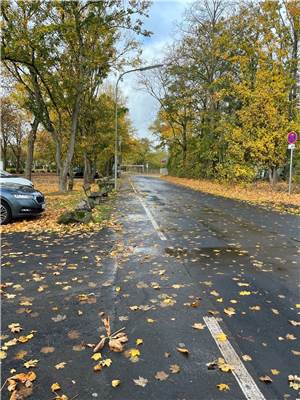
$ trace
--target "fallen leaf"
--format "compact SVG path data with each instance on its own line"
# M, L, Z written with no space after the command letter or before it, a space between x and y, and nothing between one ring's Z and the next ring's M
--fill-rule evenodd
M31 334L24 336L20 336L17 340L21 343L25 343L31 339L32 339L34 335L32 334Z
M164 381L168 378L169 375L164 372L165 371L158 371L155 375L155 377L157 380Z
M292 334L288 334L285 336L287 340L296 340L297 338Z
M69 331L67 335L68 335L69 338L73 340L74 339L78 339L80 336L80 332L79 332L76 330L73 330Z
M103 365L100 363L96 365L93 367L93 369L96 373L97 372L101 371L103 369Z
M280 374L280 371L276 369L271 369L271 371L272 375L276 375Z
M75 345L71 348L75 351L83 351L85 348L85 346L81 344L77 345Z
M251 292L249 291L241 291L240 290L239 295L243 296L247 296L251 294Z
M279 311L276 309L271 308L271 310L275 315L279 315Z
M133 349L135 348L129 350L130 354L130 357L139 357L140 355L140 351L137 349Z
M51 353L55 351L55 348L54 347L50 347L46 346L47 347L42 347L40 351L41 352L45 354Z
M220 341L226 341L227 339L227 335L223 333L220 333L216 335L216 339Z
M62 369L64 368L67 363L65 362L61 362L59 363L54 366L57 370Z
M59 314L55 317L50 318L55 322L60 322L66 319L67 318L66 315L61 315Z
M194 323L192 326L193 328L199 330L203 330L206 326L205 324L199 323Z
M259 380L264 383L267 384L268 384L272 383L272 379L268 376L267 375L259 377Z
M300 377L296 375L289 375L288 377L289 387L290 387L297 391L300 390Z
M136 383L134 384L138 386L145 387L147 385L148 381L147 379L140 376L139 377L138 379L133 379L133 382Z
M230 389L229 385L222 383L220 384L217 385L217 386L220 391L229 391Z
M60 385L57 383L53 383L51 386L51 388L52 392L53 392L57 391L61 389Z
M136 339L135 343L137 344L135 345L139 345L143 344L143 339L137 338L139 339Z
M258 305L256 306L252 306L248 308L252 311L260 311L261 309L262 308Z
M2 360L6 358L7 357L7 353L5 351L1 350L0 351L0 360Z
M27 368L29 368L36 367L36 366L39 361L40 360L35 359L34 360L30 360L24 363L23 365Z
M116 380L112 380L111 382L111 386L115 388L116 387L120 385L121 381L117 379Z
M235 309L233 307L229 307L224 309L224 313L225 313L231 317L231 316L236 314Z
M8 325L9 330L10 329L12 333L18 333L22 331L22 328L19 323L10 323L12 324Z
M99 352L94 354L90 357L94 360L97 361L101 359L102 357L101 353Z
M186 356L190 355L189 354L189 350L187 348L177 347L176 346L176 350Z
M156 321L150 318L147 318L147 322L149 323L153 323Z
M128 340L128 339L127 335L123 332L119 332L119 333L115 335L110 338L108 343L110 350L114 351L115 352L122 352L124 349L125 344Z
M252 361L252 358L248 355L243 355L242 357L244 361Z
M108 367L110 367L111 363L112 365L112 360L108 358L109 359L106 359L102 361L101 362L102 365Z
M176 374L174 373L179 373L181 369L179 365L177 364L171 364L169 368L171 373Z
M291 349L292 354L297 355L295 356L300 356L300 351L292 350Z
M289 320L289 323L294 326L297 327L295 326L300 326L300 322L299 321Z

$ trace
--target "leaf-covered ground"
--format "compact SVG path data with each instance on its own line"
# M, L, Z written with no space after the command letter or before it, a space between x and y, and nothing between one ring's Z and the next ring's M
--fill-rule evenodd
M221 354L217 344L231 342L266 399L296 399L299 386L298 366L300 353L299 340L299 277L297 273L297 243L293 241L296 223L292 224L290 218L299 218L260 210L254 215L256 208L232 201L192 192L158 179L139 178L134 183L139 191L135 193L126 182L117 200L116 224L99 232L41 233L4 233L2 244L2 360L3 399L10 399L13 393L20 398L69 400L73 399L132 400L195 400L200 398L210 400L242 400L244 396L233 374L237 366L229 361ZM138 198L143 199L168 239L161 241ZM203 317L216 317L224 332L212 336Z
M46 210L40 215L41 216L21 219L15 219L12 223L0 227L2 233L15 232L38 232L45 231L52 232L54 231L63 233L67 231L72 231L91 230L98 229L106 223L110 212L111 207L108 202L104 202L102 206L97 206L93 211L94 222L86 225L80 225L76 224L68 227L58 224L57 221L58 217L65 211L73 209L80 200L86 198L82 187L83 181L82 179L74 179L74 190L66 193L60 193L58 190L58 177L54 174L38 174L33 176L34 187L45 195L46 205ZM96 184L93 190L97 190Z
M272 209L283 213L300 214L300 189L299 185L294 185L292 194L290 196L287 192L287 184L281 183L277 184L273 189L267 182L261 182L251 185L231 184L221 183L214 181L190 179L167 176L162 178L173 183L181 185L199 191L229 198L245 201L268 209Z

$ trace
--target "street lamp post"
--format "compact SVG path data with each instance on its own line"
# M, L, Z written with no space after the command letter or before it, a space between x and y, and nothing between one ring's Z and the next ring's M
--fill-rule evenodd
M163 64L155 64L157 65L153 65L134 69L126 71L119 75L115 87L115 143L114 170L114 186L116 191L117 189L117 185L118 165L118 103L117 105L118 99L118 86L119 82L125 74L138 71L144 71L156 68L159 68L163 66Z

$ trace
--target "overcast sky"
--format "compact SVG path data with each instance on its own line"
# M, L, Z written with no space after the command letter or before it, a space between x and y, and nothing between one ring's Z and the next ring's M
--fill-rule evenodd
M151 37L142 39L143 58L145 61L145 65L158 64L164 48L167 44L172 42L176 28L175 24L181 20L185 9L191 1L187 0L153 0L149 13L149 17L145 22L144 28L154 33ZM154 120L159 107L157 101L148 94L138 89L137 74L134 73L126 75L120 85L122 92L127 98L127 105L130 111L130 117L137 134L140 137L149 137L151 140L151 134L148 129L150 125Z

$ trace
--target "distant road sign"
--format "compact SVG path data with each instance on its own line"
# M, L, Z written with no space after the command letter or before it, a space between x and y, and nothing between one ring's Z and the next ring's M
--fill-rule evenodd
M287 140L289 144L295 144L297 140L298 136L297 138L297 133L293 131L291 132L289 132L287 136Z
M288 149L290 150L295 149L295 144L288 144Z

